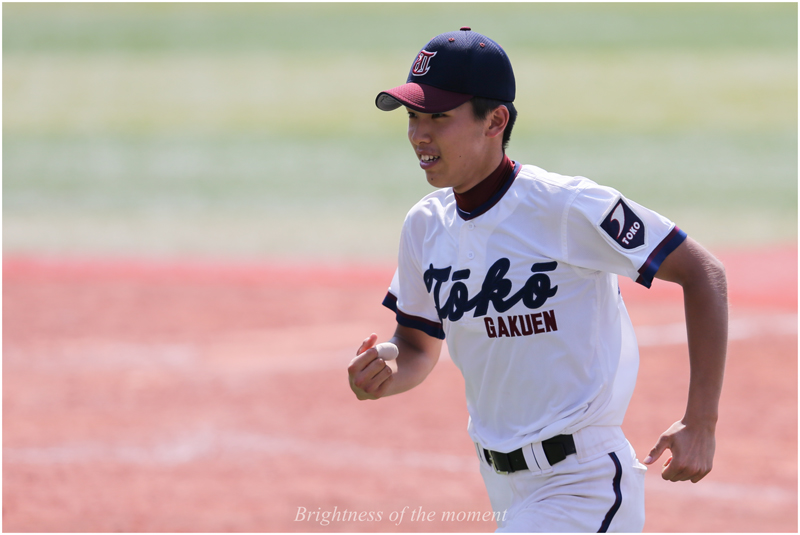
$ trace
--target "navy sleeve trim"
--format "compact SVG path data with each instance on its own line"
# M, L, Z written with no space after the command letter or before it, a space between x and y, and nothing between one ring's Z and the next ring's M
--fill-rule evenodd
M676 226L657 247L656 247L642 266L638 271L640 275L637 279L636 282L650 289L654 277L664 259L678 247L686 239L687 234Z
M421 317L413 316L404 313L397 308L397 298L389 291L381 304L386 307L395 312L397 323L403 326L419 330L433 337L441 340L445 340L445 334L441 323L434 322Z

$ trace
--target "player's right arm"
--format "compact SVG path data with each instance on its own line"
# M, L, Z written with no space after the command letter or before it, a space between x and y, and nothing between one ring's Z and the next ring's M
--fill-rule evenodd
M398 324L394 336L389 340L399 348L399 355L396 360L387 362L379 357L376 349L377 335L373 334L363 341L357 352L357 356L351 362L348 369L350 387L359 400L376 399L404 392L420 384L429 374L437 362L441 351L442 341L416 329L403 326Z

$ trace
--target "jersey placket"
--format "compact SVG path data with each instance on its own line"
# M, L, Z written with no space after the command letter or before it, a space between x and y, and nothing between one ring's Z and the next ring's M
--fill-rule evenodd
M480 232L476 227L478 226L472 221L465 221L461 226L459 237L459 264L472 269L478 264L474 261L483 257L485 252L479 247L478 240L478 235Z

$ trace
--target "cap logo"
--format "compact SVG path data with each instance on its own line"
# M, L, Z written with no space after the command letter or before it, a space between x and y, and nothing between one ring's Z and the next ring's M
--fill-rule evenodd
M427 74L430 69L430 62L431 58L437 54L437 52L430 52L425 50L421 50L412 68L412 74L415 76L421 76Z

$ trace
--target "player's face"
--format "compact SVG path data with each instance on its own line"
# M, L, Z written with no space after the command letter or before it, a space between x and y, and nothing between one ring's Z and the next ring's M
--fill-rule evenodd
M407 109L409 115L408 136L419 162L420 167L425 171L427 180L433 186L439 188L452 187L457 194L467 191L489 175L499 164L502 158L502 149L498 149L497 141L490 134L491 118L480 121L475 119L471 103L467 102L459 107L444 113L426 114Z

